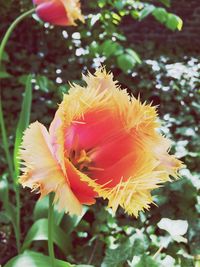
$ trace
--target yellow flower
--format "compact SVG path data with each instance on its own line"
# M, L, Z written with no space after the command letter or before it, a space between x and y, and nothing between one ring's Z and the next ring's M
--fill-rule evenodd
M71 85L69 93L64 95L64 98L57 111L48 131L43 125L38 122L33 123L25 132L22 145L21 158L25 167L19 182L23 185L39 191L43 197L50 192L55 192L55 200L60 208L72 214L81 214L82 204L92 205L97 197L101 197L108 200L108 206L115 211L120 205L128 214L137 216L140 210L148 209L152 200L151 191L170 179L170 175L177 178L177 172L182 163L173 156L168 154L171 142L158 132L159 125L157 115L156 108L141 102L137 99L129 96L126 90L121 90L116 81L113 81L113 75L108 73L103 69L98 69L94 75L83 76L87 86Z

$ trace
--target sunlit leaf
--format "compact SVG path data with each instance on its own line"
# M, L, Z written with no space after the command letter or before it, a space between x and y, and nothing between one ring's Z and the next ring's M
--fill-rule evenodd
M101 15L99 12L98 14L92 15L89 25L90 27L94 26L95 23L100 19Z
M157 20L162 23L165 23L167 20L168 15L167 11L163 8L157 8L153 11L152 15L153 13L153 15L156 19Z
M159 228L168 232L175 241L180 242L187 242L187 239L181 236L187 233L188 227L188 222L185 220L173 220L166 218L162 218L158 224L157 224Z
M183 23L182 19L179 17L173 14L168 14L167 18L166 25L169 29L174 30L178 29L180 31L182 29Z
M146 4L140 13L139 18L139 20L141 20L148 16L150 14L154 11L155 7L154 5Z
M176 266L175 265L175 259L168 255L161 261L162 267Z
M45 267L50 267L51 265L51 261L49 256L46 256L40 253L35 252L26 250L24 253L17 256L11 259L4 267ZM59 260L55 260L56 267L72 267L75 265L72 265L66 262Z

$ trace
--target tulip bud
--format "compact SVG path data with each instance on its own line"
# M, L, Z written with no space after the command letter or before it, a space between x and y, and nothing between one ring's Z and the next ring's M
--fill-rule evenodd
M76 25L75 20L79 19L84 23L84 19L81 13L79 0L73 0L75 1L69 0L49 0L51 1L45 0L33 0L33 2L36 6L36 12L39 18L46 22L48 22L55 25L65 26Z

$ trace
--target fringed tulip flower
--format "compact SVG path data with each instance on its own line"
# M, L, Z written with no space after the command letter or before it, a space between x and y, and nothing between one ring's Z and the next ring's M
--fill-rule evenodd
M170 176L177 178L177 172L181 165L180 161L173 156L168 154L170 145L170 141L160 134L157 130L159 126L156 108L141 102L137 99L129 96L126 90L122 90L113 79L112 74L107 74L104 69L98 69L94 76L90 74L84 78L87 86L72 85L69 93L64 95L64 98L57 111L48 131L42 123L36 122L31 124L24 134L21 152L21 159L24 165L23 174L20 179L20 183L40 192L42 197L51 192L55 192L55 200L60 208L72 214L81 214L82 204L92 205L97 197L101 197L108 200L108 206L115 211L120 205L129 214L137 216L140 210L148 209L152 200L151 191L170 179Z
M37 14L43 21L51 23L51 24L64 26L71 25L76 25L74 20L80 19L83 23L84 19L81 13L79 0L33 0L33 2L36 6L36 12Z

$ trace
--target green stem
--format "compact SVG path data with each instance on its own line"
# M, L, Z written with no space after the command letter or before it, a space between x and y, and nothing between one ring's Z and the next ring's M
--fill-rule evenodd
M20 194L19 185L17 184L14 170L12 158L9 150L9 146L7 133L4 120L2 104L1 95L1 90L0 92L0 125L2 136L3 146L5 153L6 158L8 165L10 175L12 178L14 182L14 186L16 198L16 227L13 227L16 229L15 232L16 239L18 252L20 252L20 201ZM4 51L7 43L11 34L15 28L18 24L20 22L35 11L35 8L24 13L17 18L10 26L6 32L1 42L0 47L0 69L2 66L2 60Z
M55 267L55 257L54 253L53 236L53 232L54 218L53 214L54 210L53 201L54 196L53 193L50 193L49 198L49 202L48 219L48 245L49 255L51 259L51 267Z
M15 20L10 26L6 32L2 40L0 47L0 65L1 67L1 63L4 50L8 40L9 40L9 38L11 34L15 28L18 24L20 22L25 18L31 14L35 11L35 8L32 9L24 13L15 19Z

